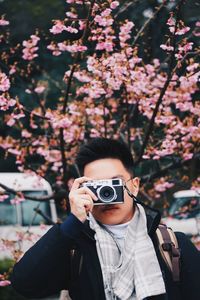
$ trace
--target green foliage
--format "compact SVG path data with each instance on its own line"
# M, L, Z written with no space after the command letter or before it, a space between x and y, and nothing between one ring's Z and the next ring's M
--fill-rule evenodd
M1 274L8 271L9 269L9 268L13 266L14 262L12 259L3 259L5 260L0 260L0 272Z
M7 286L7 287L0 288L0 299L3 300L25 300L27 299L23 297L18 295L11 286ZM0 260L0 274L2 274L9 271L9 269L13 267L14 261L10 259L3 259L5 260Z

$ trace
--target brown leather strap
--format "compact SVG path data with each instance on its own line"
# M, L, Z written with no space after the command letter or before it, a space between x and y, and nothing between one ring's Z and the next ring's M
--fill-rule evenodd
M175 248L173 244L172 247L172 270L173 280L176 282L180 281L180 253L179 249Z
M162 235L163 240L162 247L163 251L167 251L170 256L171 260L172 272L173 280L176 282L180 281L180 251L177 245L178 245L177 241L175 240L176 238L174 234L170 234L169 231L173 231L171 229L166 227L166 225L160 223L159 228Z

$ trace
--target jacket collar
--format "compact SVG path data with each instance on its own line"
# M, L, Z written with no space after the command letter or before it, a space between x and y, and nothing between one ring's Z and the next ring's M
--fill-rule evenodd
M154 234L159 224L161 219L161 215L159 211L150 207L146 205L143 205L143 207L144 207L147 219L147 228L149 236L152 237Z

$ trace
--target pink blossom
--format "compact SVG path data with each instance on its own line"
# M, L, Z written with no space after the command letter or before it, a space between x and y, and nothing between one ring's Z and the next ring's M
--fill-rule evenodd
M81 82L89 82L91 81L91 77L90 77L86 74L84 72L78 71L80 72L74 72L74 75L73 76L78 80ZM68 76L69 73L66 72L65 75L67 75L68 78L69 74Z
M26 41L28 40L23 41L23 43L22 43L24 47L31 48L34 46L36 46L40 39L37 35L31 35L30 38L30 40Z
M108 109L105 110L102 108L95 107L97 108L86 108L86 113L91 116L95 114L97 115L104 116L102 115L106 115L110 112L109 111Z
M113 18L109 17L105 16L107 17L103 17L102 15L96 15L94 19L95 22L99 24L99 26L106 27L112 25L114 21Z
M51 50L53 55L55 56L59 56L61 53L61 52L56 44L52 43L51 44L47 46L47 49Z
M61 159L61 154L59 150L51 150L47 151L46 159L47 161L57 163L56 166L62 166Z
M30 89L26 89L25 92L28 94L32 94L32 91Z
M31 122L30 123L30 127L33 129L37 129L38 128L38 124L37 126L33 121Z
M175 26L175 18L174 20L173 16L169 16L171 17L167 20L167 25L171 26Z
M55 34L59 34L63 32L65 30L67 30L66 26L65 26L63 21L59 20L55 20L54 22L54 26L50 29L50 32L54 34L55 36Z
M175 34L178 35L183 35L189 31L190 29L190 27L184 27L180 29L178 28Z
M38 86L33 90L37 93L38 94L39 94L43 93L46 88L45 86L40 85Z
M104 17L108 17L111 13L111 9L107 9L109 8L105 9L106 10L102 11L101 16Z
M23 51L23 56L22 56L24 60L29 60L29 61L34 59L35 58L39 56L37 55L39 54L35 53L38 49L38 47L35 47L31 48L24 48Z
M75 44L71 45L67 45L63 43L58 43L59 50L62 51L67 51L73 53L86 51L87 49L87 47L82 45Z
M14 118L18 120L26 116L25 115L22 111L20 113L14 114L13 115Z
M47 229L47 226L44 224L40 224L40 229L45 230Z
M150 159L150 156L146 154L144 154L142 158L145 159Z
M4 95L0 95L0 110L4 111L8 110L8 109L16 104L16 100L9 98L10 97L6 98Z
M70 128L70 127L72 124L72 120L70 120L67 116L63 116L58 114L54 114L50 111L47 111L45 115L49 119L51 123L53 128L55 129L62 128Z
M79 30L84 30L86 24L85 21L79 20L78 22L79 26Z
M135 67L134 66L142 61L142 59L138 57L134 57L130 59L129 60L129 64L131 69Z
M71 33L78 33L78 30L75 28L71 26L67 26L65 30Z
M100 137L101 135L99 131L94 128L91 129L90 137L95 138L96 137Z
M183 156L184 161L185 160L189 160L192 159L193 155L193 153L184 153Z
M120 27L120 31L119 35L120 43L121 47L124 47L125 46L125 42L132 37L131 36L130 34L133 27L135 26L133 22L129 21L125 21L127 22Z
M0 195L0 202L4 202L7 198L8 199L9 196L7 195Z
M200 32L196 31L193 32L194 36L199 37L200 37Z
M6 74L0 71L0 91L5 92L8 90L9 90L10 86L10 81L6 75Z
M162 44L161 43L160 48L167 51L172 51L175 49L171 46L165 45L166 44Z
M177 53L176 55L175 53L175 57L180 60L181 58L182 60L183 56L181 53Z
M68 51L69 47L65 42L59 42L61 43L57 43L59 44L57 45L59 50L62 51Z
M106 50L108 52L112 52L113 50L113 43L111 42L105 41L107 42L101 42L97 43L96 48L96 50Z
M73 19L76 19L78 16L76 13L72 12L66 12L66 16Z
M21 51L23 52L23 56L22 56L24 60L29 60L29 61L33 59L39 55L35 52L38 50L38 47L36 47L40 39L37 35L31 35L29 40L23 41L23 43L22 43L24 47L25 48Z
M165 182L163 177L162 180L163 182L160 183L155 185L155 190L158 192L163 192L167 190L165 189L168 189L174 186L174 183L170 183L166 181Z
M198 63L194 63L192 64L187 66L187 71L192 72L198 68L199 66L199 64Z
M17 156L20 155L21 155L21 150L13 149L8 149L8 152Z
M36 151L37 153L38 154L45 157L46 155L47 157L47 153L48 151L47 150L42 148L43 147L38 147Z
M83 0L66 0L66 3L71 4L73 3L78 4L84 4L82 3L86 1Z
M26 130L27 129L23 129L21 132L22 137L26 138L30 138L31 137L31 133Z
M160 158L160 156L158 155L154 155L153 158L153 160L159 160Z
M17 69L16 71L16 66L15 65L11 66L11 67L9 71L9 75L11 75L15 73L16 73Z
M110 8L113 9L114 9L119 6L119 2L117 1L113 1L112 3L111 1Z
M10 285L12 283L8 280L3 280L1 281L0 282L0 286L3 287Z
M182 53L186 53L191 50L192 50L193 42L189 42L184 45L180 45L178 48L179 52L181 53L184 52Z
M14 198L10 200L10 202L12 205L19 204L24 201L25 201L25 198L24 197L16 196Z
M0 19L0 26L4 26L9 25L9 21L8 21L4 19Z
M170 26L169 29L170 32L174 34L175 28L175 26Z

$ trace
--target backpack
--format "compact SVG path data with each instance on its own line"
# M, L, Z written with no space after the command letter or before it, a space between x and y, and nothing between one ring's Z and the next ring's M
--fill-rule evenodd
M161 255L165 262L168 268L172 274L173 280L175 282L179 282L180 280L180 250L179 248L177 239L175 234L172 229L168 227L164 224L159 224L158 229L157 227L156 233L158 244Z

